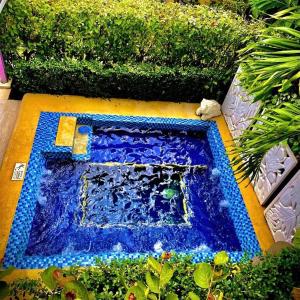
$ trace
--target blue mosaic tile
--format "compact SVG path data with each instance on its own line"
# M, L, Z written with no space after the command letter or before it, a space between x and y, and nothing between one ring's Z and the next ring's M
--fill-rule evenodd
M216 123L212 121L206 121L185 119L165 118L135 117L126 116L62 113L42 112L40 117L26 174L11 230L4 260L4 266L13 265L18 268L25 269L45 268L51 265L55 265L59 267L74 265L88 266L94 264L97 257L105 261L109 261L113 259L138 258L145 256L138 253L131 254L119 253L102 253L98 255L81 254L75 255L39 256L26 256L25 252L28 242L31 226L34 216L39 179L41 175L40 170L46 157L67 158L72 158L72 147L55 147L55 140L60 116L76 116L78 124L93 126L120 126L159 129L169 129L206 132L214 159L215 167L221 170L220 181L225 200L230 203L229 211L237 235L241 245L242 251L230 252L230 256L233 261L237 261L243 257L245 252L251 257L261 251L245 206L232 170L219 132ZM207 250L207 252L187 252L178 254L193 255L194 261L198 262L213 257L215 253ZM73 157L74 159L83 160L90 159L91 145L89 141L87 155ZM155 252L147 255L157 255ZM90 141L92 132L89 133Z

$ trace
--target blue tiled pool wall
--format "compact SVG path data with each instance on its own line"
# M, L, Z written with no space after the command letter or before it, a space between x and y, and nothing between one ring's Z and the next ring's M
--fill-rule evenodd
M24 256L28 240L32 221L34 216L39 179L41 175L41 170L45 157L53 156L64 159L72 157L72 151L71 147L56 147L54 143L59 120L60 116L73 116L77 117L77 123L86 125L97 126L103 125L107 126L120 125L126 127L153 128L162 129L206 131L214 158L216 166L221 172L220 179L225 199L230 202L229 211L235 227L237 235L240 241L243 251L230 252L232 259L236 260L242 257L245 250L251 256L260 251L259 246L238 187L228 160L223 143L215 123L198 120L163 118L133 117L105 115L71 114L73 113L49 113L45 112L41 114L27 171L12 227L5 255L4 266L13 265L19 268L44 268L50 265L65 266L74 264L85 265L89 265L93 264L96 257L106 260L117 258L134 258L145 256L138 253L131 254L123 253L102 253L98 255L81 254L75 255L37 256ZM196 262L213 256L214 253L207 251L202 251L192 253ZM86 159L91 154L88 152L86 156L79 157L79 159Z
M256 236L241 194L237 183L234 178L234 174L230 164L228 156L226 154L226 150L223 143L218 129L216 123L212 123L207 132L207 134L210 145L219 145L216 147L211 147L216 168L221 171L220 181L225 199L230 202L229 208L229 212L242 247L242 249L247 249L250 256L255 255L260 249Z

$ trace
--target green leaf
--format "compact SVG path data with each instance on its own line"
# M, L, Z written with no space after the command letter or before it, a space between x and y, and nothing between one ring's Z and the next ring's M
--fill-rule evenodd
M227 278L230 274L230 272L222 273L222 275L219 275L215 272L214 271L213 282L218 282L223 280Z
M162 287L168 284L168 283L171 279L174 273L174 270L169 263L164 263L160 276L160 286L162 286Z
M134 285L140 288L144 293L145 294L146 294L147 286L141 281L139 281Z
M209 288L213 274L212 269L210 264L206 263L199 263L194 273L194 280L196 284L202 288Z
M220 252L219 252L215 255L214 260L214 264L217 265L223 265L227 263L229 259L229 257L226 251L222 251Z
M148 272L146 274L146 282L148 286L151 291L158 294L160 292L159 289L159 278L158 278L155 276L150 274L152 273Z
M150 293L149 295L148 293L147 299L153 300L157 300L158 299L156 295L152 293Z
M130 295L133 294L136 298L138 300L146 300L146 298L143 290L138 286L133 286L129 288L125 296L124 300L128 300Z
M276 30L284 32L294 36L298 38L300 38L300 31L287 27L272 27L272 30Z
M171 199L176 195L177 191L175 189L167 188L162 191L162 196L166 199L170 200Z
M89 295L87 290L86 289L83 284L77 281L71 281L73 282L68 282L65 286L62 291L61 299L63 300L67 300L68 299L67 297L68 293L72 293L72 295L74 295L76 299L80 299L84 300L85 299L89 299Z
M294 236L293 241L292 243L295 247L300 249L300 228L297 228Z
M148 265L152 268L152 270L158 273L159 275L161 272L162 267L161 265L155 258L151 257L149 257L147 263L148 261Z
M88 292L88 300L96 300L96 297L94 292Z
M57 282L54 277L53 274L53 272L57 270L58 268L54 266L51 266L49 267L41 273L41 278L43 282L50 290L54 290L57 286Z
M167 293L166 300L178 300L179 299L177 295L174 293L169 293L168 295Z
M192 300L200 300L200 297L194 293L193 292L189 292L188 295L188 297Z
M0 271L0 279L1 279L6 276L7 276L12 273L15 269L15 267L11 266L10 265L7 269L3 270Z

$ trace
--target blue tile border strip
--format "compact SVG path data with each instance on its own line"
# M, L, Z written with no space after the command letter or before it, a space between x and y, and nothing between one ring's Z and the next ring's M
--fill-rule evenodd
M48 256L26 256L25 253L34 216L39 179L41 175L40 170L46 157L54 155L58 158L72 158L72 147L57 147L54 143L58 126L59 118L63 116L77 116L77 124L90 125L90 126L101 125L110 126L115 125L131 127L177 130L198 131L205 131L213 154L215 167L221 170L220 178L221 186L225 199L230 203L229 211L236 233L241 245L242 251L230 252L230 257L234 262L240 259L246 254L251 257L260 252L260 248L239 189L227 156L224 145L215 121L206 121L187 119L142 117L92 114L58 113L42 112L40 117L26 174L11 230L4 260L4 267L11 265L21 269L30 269L45 268L51 265L55 265L59 267L74 265L88 266L95 264L95 258L99 258L105 261L116 259L145 257L145 254L131 254L111 252L94 255L85 254ZM196 262L213 257L214 253L209 251L203 251L178 253L193 255L193 260ZM76 158L81 160L90 159L90 144L87 154ZM148 255L158 255L153 252Z

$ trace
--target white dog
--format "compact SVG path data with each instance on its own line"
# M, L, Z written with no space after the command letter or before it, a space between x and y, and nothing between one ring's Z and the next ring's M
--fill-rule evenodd
M215 100L210 100L203 98L203 99L200 104L200 107L197 109L196 114L196 115L200 116L202 120L207 120L217 116L221 115L221 107L219 103Z

